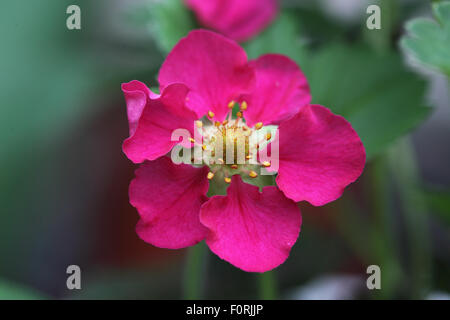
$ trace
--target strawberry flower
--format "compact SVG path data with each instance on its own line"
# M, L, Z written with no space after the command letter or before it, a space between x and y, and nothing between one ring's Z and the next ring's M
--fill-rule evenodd
M275 18L278 10L277 0L189 0L185 0L187 6L192 9L200 23L206 27L214 30L236 41L245 41L259 33L263 29Z
M160 94L153 94L142 82L134 81L121 85L125 96L130 129L130 135L123 144L124 153L135 163L145 162L138 169L129 189L130 203L139 210L140 218L136 231L143 240L158 247L176 249L194 245L203 240L216 255L243 270L253 272L263 272L273 269L285 261L300 232L301 214L296 202L305 200L318 207L339 198L346 187L361 175L365 162L365 150L357 134L343 117L335 115L325 107L310 104L311 97L307 80L296 63L283 55L269 54L249 62L243 49L233 41L210 31L196 30L180 41L169 54L162 66L159 74ZM176 164L166 155L178 142L171 139L172 132L181 127L194 136L196 130L202 134L201 140L181 141L185 149L200 144L204 152L199 165ZM223 146L245 150L246 160L256 156L256 164L238 162L235 158L216 158L213 153L221 153L214 141L219 138L224 138ZM265 186L260 193L258 187L244 182L242 177L249 179L258 177L258 168L265 168L268 172L277 171L276 186ZM266 134L266 148L239 138L255 135L269 126L278 126L276 139ZM226 194L206 197L211 179L218 179L229 185ZM260 157L262 150L271 152L276 146L280 151L276 166ZM232 108L236 105L240 106L236 116L232 118Z

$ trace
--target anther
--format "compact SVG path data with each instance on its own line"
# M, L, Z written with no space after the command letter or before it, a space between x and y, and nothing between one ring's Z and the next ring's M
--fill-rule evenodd
M266 139L267 141L271 139L272 136L271 133L267 133L266 135Z
M249 177L254 178L255 178L259 175L254 171L250 171L249 173Z
M248 160L252 159L252 155L247 155L246 158Z
M195 140L193 138L189 138L189 140L191 143L195 143Z
M262 122L258 122L257 124L256 122L255 129L257 130L261 129L263 127L263 123Z
M222 123L223 127L224 126L228 124L228 120L224 120Z
M271 163L267 161L265 161L261 164L265 167L270 167L271 165Z
M232 164L231 167L233 169L237 169L238 167L238 165L236 164Z
M224 181L229 184L230 182L231 184L231 178L227 177L226 178L225 176Z
M207 177L208 180L212 180L214 177L214 173L212 172L208 172Z
M198 120L197 119L196 124L197 128L202 128L203 126L203 125L202 121Z
M228 108L231 109L234 107L235 101L230 101L228 104Z
M216 120L215 125L216 127L220 127L221 126L221 122L217 121Z
M203 144L202 147L203 150L206 150L207 146Z
M215 114L211 111L208 111L208 117L212 119L213 117L214 119Z
M247 110L248 106L247 102L245 101L244 100L241 104L241 105L240 109L243 110Z
M242 111L238 111L236 114L237 118L242 118L243 116L243 115Z

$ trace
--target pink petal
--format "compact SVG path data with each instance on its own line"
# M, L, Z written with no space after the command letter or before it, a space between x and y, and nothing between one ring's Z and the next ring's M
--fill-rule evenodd
M196 112L199 118L211 110L216 114L215 120L222 121L228 112L228 102L235 100L243 93L249 92L254 80L254 72L247 64L247 57L245 51L234 42L218 34L204 30L196 30L191 32L179 42L169 54L160 71L159 82L163 89L171 83L185 83L191 91L189 92L186 103L188 107Z
M360 139L349 123L343 117L335 115L325 107L317 105L304 107L295 117L282 123L279 127L279 166L278 175L276 180L277 184L287 197L295 201L301 201L305 200L316 206L320 206L335 200L341 196L345 187L356 180L362 173L365 163L365 149Z
M153 92L143 83L137 80L133 80L128 83L123 83L121 87L124 93L127 106L127 113L129 124L129 128L130 136L133 135L136 130L138 122L147 103L147 97L151 95L154 98L156 98Z
M136 177L132 181L129 188L130 203L138 210L141 218L136 227L136 231L141 239L155 246L163 248L178 249L193 245L204 239L207 231L205 227L199 222L199 213L201 205L207 200L206 194L208 190L207 167L197 168L184 164L176 165L167 157L162 157L156 160L142 164L136 172Z
M265 272L278 266L286 260L292 247L299 235L301 223L301 215L296 203L288 199L274 186L265 187L260 194L258 187L244 183L239 175L232 176L232 182L227 191L227 196L214 196L201 207L200 220L209 230L206 238L206 242L212 251L224 260L245 271L254 272Z
M309 104L311 100L311 96L307 79L294 61L285 56L276 54L268 54L250 62L250 65L256 70L256 83L255 88L251 95L244 96L242 99L248 103L248 109L244 114L247 124L251 126L258 122L262 122L265 124L278 124L282 121L287 119L298 113L301 108Z
M173 130L181 128L186 129L193 135L194 120L197 119L197 115L185 106L185 100L188 92L188 88L182 84L173 84L164 89L161 95L157 95L153 93L142 83L138 81L133 81L122 85L122 89L124 93L127 105L127 109L130 131L130 137L125 140L123 144L123 150L129 159L136 163L140 163L146 160L153 160L169 152L179 141L171 141L171 137Z
M205 26L221 33L228 37L237 41L244 41L254 36L264 29L276 16L278 9L277 0L224 0L186 0L187 4L195 13L199 21Z

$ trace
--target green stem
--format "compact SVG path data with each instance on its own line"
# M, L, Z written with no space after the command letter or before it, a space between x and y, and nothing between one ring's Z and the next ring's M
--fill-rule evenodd
M183 289L183 293L184 299L188 300L201 299L203 295L204 280L205 267L206 245L203 241L195 246L191 247L187 255L186 262L186 266L184 278Z
M414 150L411 142L408 138L404 138L394 145L389 151L388 156L391 172L397 187L402 205L408 242L408 257L409 255L408 267L410 275L410 297L414 299L423 299L429 288L431 280L431 262L429 233L429 229L427 216L428 210L426 200L422 191L419 171L416 163Z
M277 299L277 289L275 273L274 271L270 271L262 274L258 275L259 279L259 291L260 299L265 300L273 300Z
M382 289L373 292L374 298L381 299L392 299L402 284L402 276L403 272L400 259L398 243L394 226L393 189L390 179L390 175L387 157L384 153L374 161L372 176L372 186L371 191L374 201L372 205L373 213L373 217L371 235L371 240L373 259L373 264L379 265L382 273L381 282Z

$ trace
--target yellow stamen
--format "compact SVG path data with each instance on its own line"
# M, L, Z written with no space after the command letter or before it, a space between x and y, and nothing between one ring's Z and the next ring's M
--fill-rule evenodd
M216 127L220 127L221 126L221 122L217 121L216 120L215 125Z
M222 123L223 127L224 126L228 124L228 120L224 120Z
M228 108L232 109L234 107L235 101L230 101L228 104Z
M251 155L247 155L246 158L248 160L252 159L252 156Z
M234 164L232 165L231 166L232 169L237 169L238 167L238 165Z
M245 101L244 100L241 104L241 110L247 110L248 106L247 102Z
M202 121L198 120L197 119L196 124L197 128L202 128L203 126L203 125Z
M242 111L238 111L236 114L237 118L242 118L243 116L243 115Z
M215 114L211 111L208 111L208 117L212 119L213 117L214 119Z
M206 150L207 146L206 145L202 145L202 149L205 150Z
M195 140L193 138L189 138L189 139L191 143L195 143Z
M208 180L212 180L214 177L214 173L212 172L208 172L207 177Z
M266 135L266 139L267 141L271 139L272 136L271 133L267 133Z
M255 126L255 129L258 130L262 128L263 127L263 123L262 122L258 122Z
M271 165L271 163L267 161L265 161L261 164L265 167L270 167Z
M231 184L231 178L227 177L226 178L225 176L224 181L229 184L230 182Z
M255 178L259 175L254 171L250 171L249 173L249 177L254 178Z

